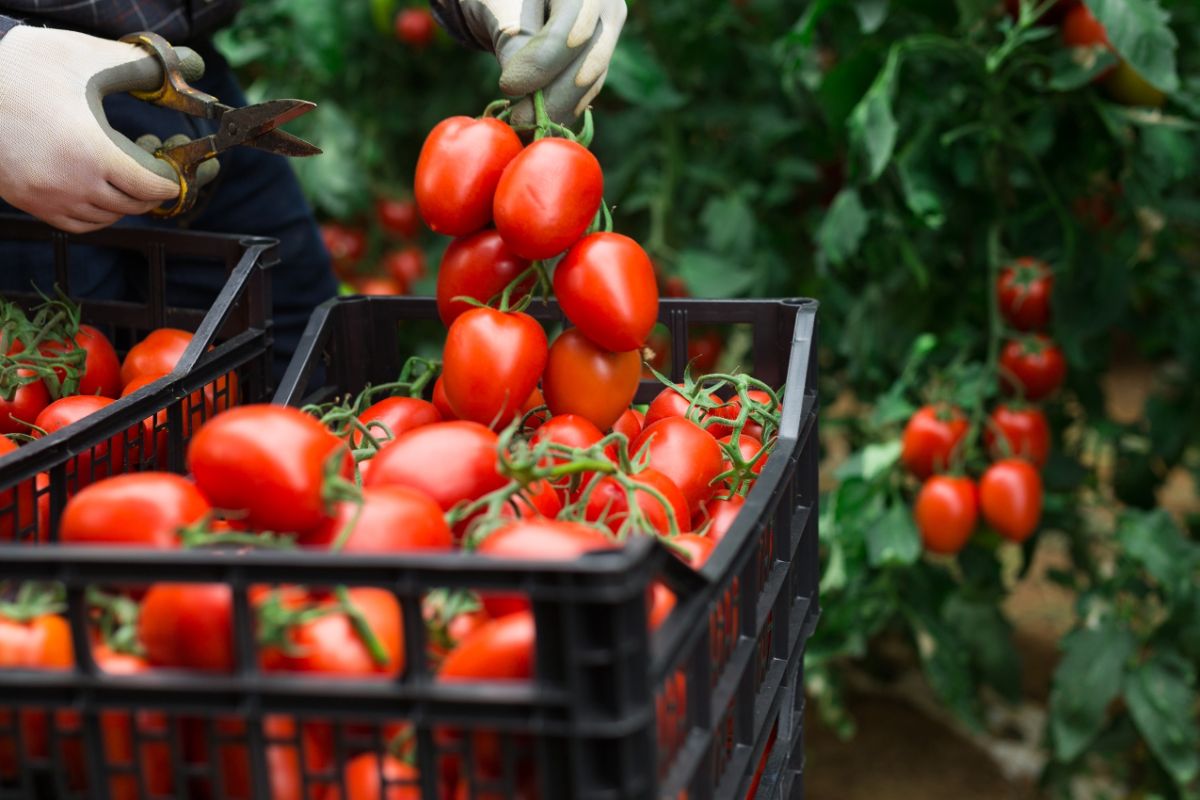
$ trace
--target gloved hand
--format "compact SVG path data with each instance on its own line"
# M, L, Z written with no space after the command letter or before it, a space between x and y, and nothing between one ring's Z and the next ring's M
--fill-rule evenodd
M460 6L471 33L481 44L490 43L502 67L500 88L507 95L518 98L543 88L549 114L555 121L569 123L582 113L602 88L617 41L627 15L625 0L460 0ZM514 109L513 122L527 125L532 119L532 105L527 100Z
M136 89L153 89L161 85L162 75L158 60L139 47L73 32L20 25L0 39L0 197L16 207L62 230L79 234L109 226L125 215L140 215L179 195L178 181L171 166L112 129L104 115L101 99L108 94ZM201 76L204 64L193 51L179 48L186 80ZM210 179L216 173L211 167L202 177Z

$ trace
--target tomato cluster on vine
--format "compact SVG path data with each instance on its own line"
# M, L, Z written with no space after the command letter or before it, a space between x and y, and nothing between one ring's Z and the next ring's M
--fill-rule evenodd
M1044 331L1050 322L1054 280L1051 266L1034 258L1020 258L1000 270L995 289L997 309L1004 322L1015 332L1002 346L997 362L1001 390L1012 398L996 405L985 419L972 423L962 409L946 402L926 405L908 419L902 435L900 461L922 483L914 503L914 518L927 550L950 555L961 551L975 530L980 516L1001 537L1020 544L1034 534L1040 523L1043 489L1040 471L1049 459L1052 435L1045 413L1035 403L1056 394L1065 379L1066 367L1062 351ZM977 434L990 461L976 482L967 473L967 452Z

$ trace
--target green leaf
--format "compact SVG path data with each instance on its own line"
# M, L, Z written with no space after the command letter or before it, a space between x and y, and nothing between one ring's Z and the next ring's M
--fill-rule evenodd
M1168 595L1177 597L1191 590L1197 577L1195 573L1197 562L1196 547L1183 539L1180 531L1168 513L1163 508L1143 513L1130 513L1123 518L1117 532L1117 538L1124 550L1126 556L1140 563L1150 576L1161 585Z
M657 111L670 111L685 107L688 98L676 89L669 76L644 40L631 37L621 39L611 60L605 86L626 101L639 108Z
M753 212L744 198L736 193L721 197L713 197L706 204L701 214L701 221L706 229L709 248L718 253L741 257L750 252L754 245L756 221Z
M1200 725L1196 718L1197 699L1194 668L1183 658L1156 655L1128 672L1125 683L1125 698L1134 721L1155 756L1180 787L1187 785L1200 774Z
M928 169L928 165L922 162L920 155L899 159L897 165L901 188L908 208L926 227L935 230L941 228L945 221L945 214L940 197L937 192L936 183Z
M708 252L696 250L688 250L679 255L677 263L680 274L696 297L722 298L737 297L753 286L758 279L756 272L746 263L736 264L727 258L722 258Z
M1135 641L1131 632L1109 621L1096 628L1076 630L1066 636L1062 643L1064 655L1055 673L1050 699L1050 723L1055 757L1062 762L1072 761L1084 752L1102 728L1107 718L1107 708L1120 692L1126 664L1134 649Z
M1109 51L1097 50L1096 57L1083 60L1078 59L1070 48L1062 48L1050 53L1047 58L1049 73L1044 80L1041 71L1034 71L1030 78L1034 85L1055 92L1072 92L1088 86L1095 79L1116 65L1118 58Z
M1086 4L1106 30L1110 41L1119 54L1147 81L1163 92L1171 93L1179 89L1180 83L1176 68L1176 51L1179 43L1169 26L1169 16L1157 0L1086 0Z
M905 613L911 627L926 676L931 686L947 706L974 730L982 730L974 682L971 676L968 654L963 644L950 628L939 620L918 609L906 607Z
M889 0L856 0L854 4L854 11L858 17L861 31L865 34L876 33L885 21L888 13Z
M834 473L839 480L854 478L870 481L889 469L898 461L901 450L901 441L897 439L888 442L871 444L851 455Z
M852 187L846 187L841 190L835 198L816 233L817 242L829 260L836 264L841 264L857 254L868 229L870 220L857 190Z
M1018 702L1021 697L1021 665L1012 638L1012 628L995 602L970 600L961 595L952 595L947 601L944 614L947 623L967 646L973 663L985 679L1009 702Z
M868 562L873 567L910 565L921 557L921 540L908 508L905 504L896 501L867 531Z
M370 0L371 18L376 30L382 34L390 34L393 29L393 25L396 12L396 0Z
M848 121L851 145L865 156L867 163L867 179L873 182L880 176L892 157L898 134L898 125L892 112L892 100L898 76L901 56L901 44L896 44L890 49L884 66L864 96L851 113Z

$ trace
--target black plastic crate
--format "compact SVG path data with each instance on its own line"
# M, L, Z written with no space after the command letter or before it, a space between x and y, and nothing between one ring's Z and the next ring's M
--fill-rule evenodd
M58 516L78 479L159 467L182 471L185 447L191 432L213 413L229 405L265 400L269 395L271 329L268 267L276 264L276 242L271 239L138 228L110 229L86 235L69 235L23 217L0 215L0 241L25 243L25 248L39 256L53 253L56 286L82 306L82 321L100 329L109 337L120 356L154 329L166 327L193 331L194 337L173 373L104 408L74 425L26 445L0 461L0 540L36 541L56 537ZM183 267L192 270L221 270L228 278L208 309L183 308L168 302L167 271ZM87 260L98 252L113 256L119 273L115 277L123 286L120 299L81 298L73 294L74 284L88 281ZM42 299L32 286L28 292L4 292L4 298L30 308ZM141 429L140 421L154 419L151 432ZM209 397L194 394L207 387Z
M20 712L54 711L44 718L50 743L40 758L27 751L0 790L0 798L22 797L59 775L46 797L104 797L113 777L135 781L133 758L106 750L105 722L130 713L157 714L134 736L132 753L155 747L173 775L164 797L238 797L230 782L246 771L246 798L323 797L317 787L338 779L347 755L363 747L381 751L385 732L398 722L410 727L421 797L580 799L745 798L759 765L764 764L756 798L800 797L803 646L817 620L817 429L815 301L663 301L661 316L673 333L671 371L682 373L689 325L751 325L754 374L773 385L788 382L779 441L737 520L698 576L649 537L637 537L619 551L594 553L571 563L497 562L464 553L417 556L362 556L313 552L191 553L0 547L9 578L65 583L78 667L60 672L0 672L0 748L0 779L4 776L3 742L21 738ZM400 675L377 680L266 674L259 670L248 593L252 585L275 584L378 586L394 594L403 610L405 667ZM168 671L147 676L117 676L97 670L87 641L85 589L91 585L137 585L154 581L221 582L232 589L236 669L229 676ZM431 298L347 298L318 308L276 399L294 405L394 379L404 359L401 329L437 318ZM533 681L448 684L431 679L420 602L429 591L444 587L515 591L529 596L537 632ZM318 730L333 742L333 764L306 765L289 794L270 781L281 763L297 764L298 731ZM647 588L659 578L677 593L677 606L653 635L647 627ZM460 761L462 794L446 793L441 769L449 758ZM69 787L70 759L81 760L92 795ZM549 323L562 319L556 307L535 304L530 312ZM129 797L159 797L143 784L133 786ZM644 401L658 390L645 382L639 396Z

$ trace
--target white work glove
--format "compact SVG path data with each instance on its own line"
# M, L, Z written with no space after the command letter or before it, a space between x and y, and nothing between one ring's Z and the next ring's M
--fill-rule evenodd
M124 216L143 214L179 194L178 182L171 166L112 129L104 114L100 99L108 94L136 89L153 89L162 84L162 70L156 58L138 46L60 30L18 25L0 39L0 196L12 205L60 229L75 233L94 231L112 224ZM185 79L200 77L204 65L193 51L179 48Z
M460 0L460 7L473 36L482 43L489 42L502 67L500 88L509 97L520 97L543 89L549 115L558 122L569 123L581 114L601 89L627 13L625 0ZM532 119L532 105L527 100L514 109L513 122L527 125Z

